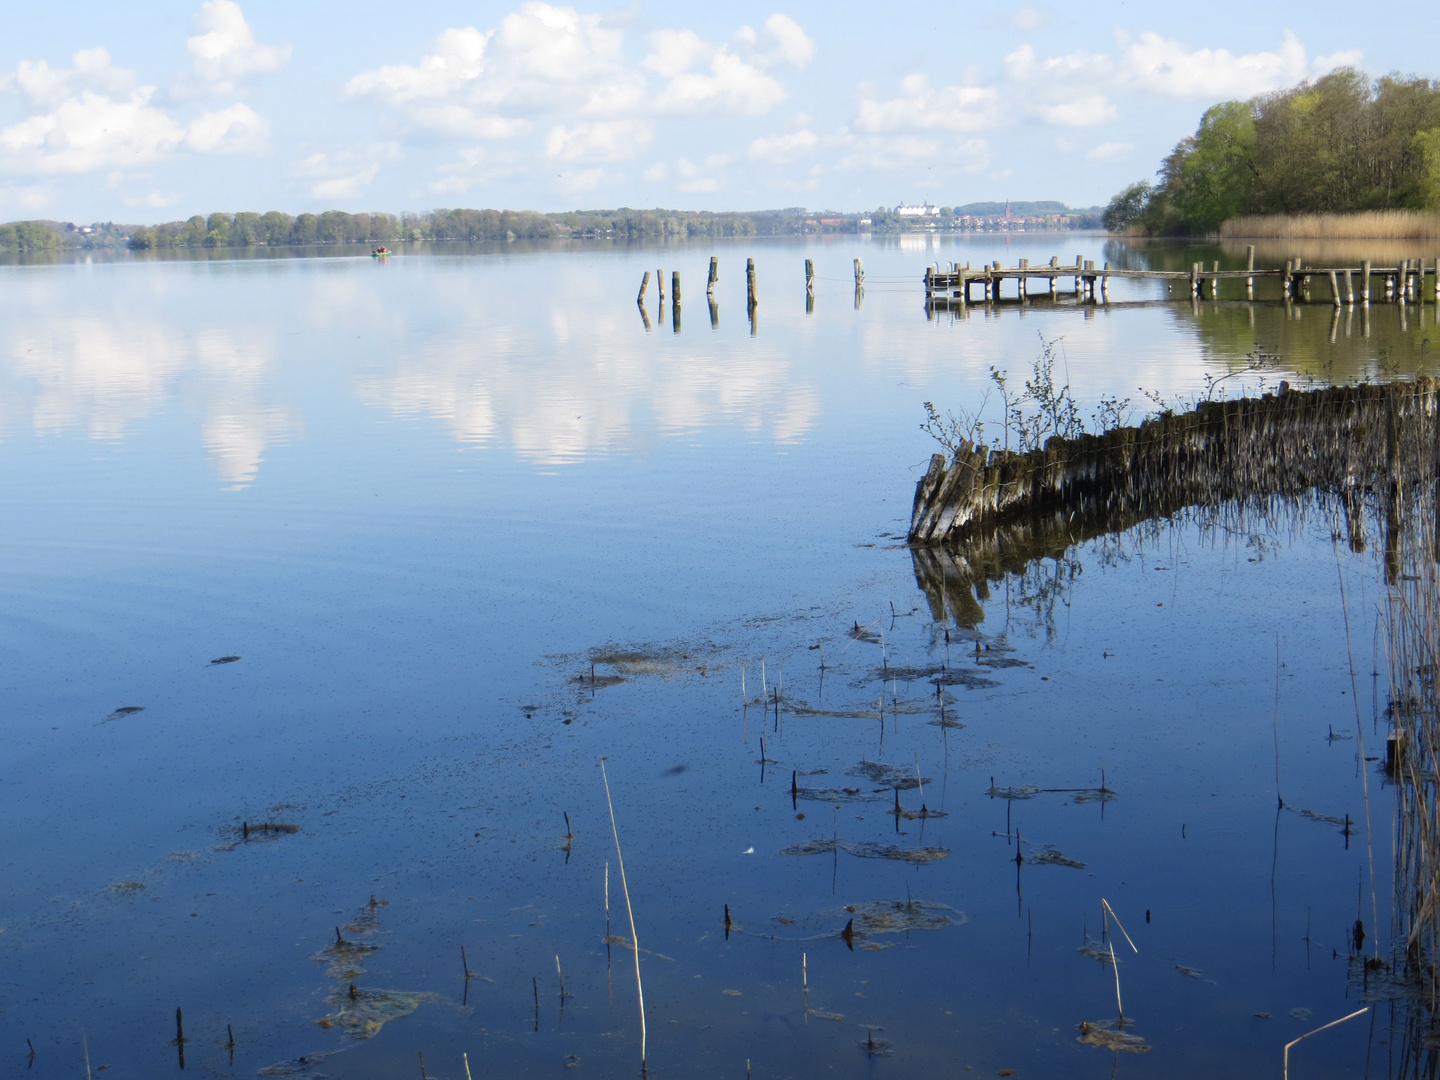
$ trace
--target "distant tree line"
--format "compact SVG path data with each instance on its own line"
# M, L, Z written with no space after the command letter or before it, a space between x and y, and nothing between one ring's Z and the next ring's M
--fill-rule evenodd
M608 237L626 238L788 235L822 230L816 218L802 210L765 211L751 214L621 209L612 211L584 211L544 214L534 212L485 209L439 209L424 214L350 213L338 211L292 216L281 212L196 215L186 221L134 228L129 245L136 249L374 243L435 240L496 241Z
M62 249L63 243L60 234L43 222L33 221L23 221L0 226L0 252L37 253L57 252Z
M1195 134L1181 140L1160 167L1155 183L1141 181L1120 191L1107 205L1103 224L1114 232L1132 228L1154 235L1214 233L1227 218L1251 214L1293 214L1395 209L1440 210L1440 81L1391 75L1372 81L1355 68L1341 68L1315 81L1245 101L1222 102L1206 111Z

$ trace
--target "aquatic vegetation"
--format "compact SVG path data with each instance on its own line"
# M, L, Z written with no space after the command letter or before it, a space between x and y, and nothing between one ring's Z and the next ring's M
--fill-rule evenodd
M1140 1038L1124 1030L1132 1021L1125 1018L1098 1022L1082 1021L1078 1028L1079 1032L1078 1041L1084 1044L1119 1052L1142 1053L1150 1051L1151 1047Z
M921 778L913 767L892 765L878 762L862 761L863 762L846 770L846 775L863 777L886 788L902 790L913 790L925 783L933 783L932 777Z
M322 1028L339 1028L350 1038L357 1041L369 1039L378 1033L385 1024L397 1018L409 1015L425 1002L436 997L431 993L418 993L379 989L361 989L352 983L347 987L338 987L325 999L333 1010L316 1023Z
M1046 866L1062 866L1080 869L1084 868L1085 864L1067 857L1051 844L1035 845L1026 859L1027 864Z
M109 714L102 723L125 718L139 713L145 711L145 707L141 706L124 706L116 709Z

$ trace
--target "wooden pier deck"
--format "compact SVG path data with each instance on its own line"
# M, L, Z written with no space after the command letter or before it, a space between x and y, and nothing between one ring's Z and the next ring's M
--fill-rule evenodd
M1373 298L1402 303L1424 301L1427 276L1433 279L1433 299L1440 304L1440 258L1407 260L1393 266L1375 264L1367 260L1357 267L1313 267L1296 258L1277 269L1255 269L1253 246L1248 249L1246 269L1221 270L1217 261L1208 269L1196 261L1187 272L1121 269L1077 257L1073 263L1061 264L1057 256L1045 264L1031 265L1028 259L1020 259L1015 267L1002 267L998 260L980 268L954 264L944 271L937 264L927 268L924 279L927 300L975 303L978 288L980 303L1000 302L1004 282L1015 282L1015 297L1020 303L1069 295L1081 301L1107 302L1110 278L1166 281L1169 285L1184 283L1189 296L1218 298L1220 281L1244 280L1246 299L1255 299L1256 279L1277 278L1282 299L1311 300L1312 283L1317 277L1326 284L1332 304L1369 304ZM1037 279L1046 285L1045 292L1032 292L1030 283ZM1061 290L1060 280L1073 279L1073 290Z

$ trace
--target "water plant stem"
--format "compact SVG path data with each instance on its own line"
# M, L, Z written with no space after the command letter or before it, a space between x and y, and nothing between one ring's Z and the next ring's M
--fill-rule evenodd
M613 835L617 851L617 863L621 878L631 935L631 942L634 958L641 1033L641 1066L644 1073L647 1057L647 1034L645 1008L640 963L640 950L626 874L606 768L603 756L600 762Z

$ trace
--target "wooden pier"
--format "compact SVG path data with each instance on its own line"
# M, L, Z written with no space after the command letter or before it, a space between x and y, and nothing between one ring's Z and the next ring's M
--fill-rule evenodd
M1315 278L1326 284L1332 305L1371 303L1372 299L1403 303L1424 301L1427 277L1431 279L1434 301L1440 304L1440 258L1406 260L1392 267L1365 261L1358 267L1313 267L1296 257L1278 269L1255 269L1253 245L1248 249L1245 269L1221 270L1217 261L1208 270L1198 261L1187 271L1114 269L1108 261L1101 265L1077 256L1073 263L1063 264L1055 256L1046 264L1033 265L1025 258L1012 267L1002 267L998 260L979 268L953 263L947 271L934 264L925 271L924 285L928 302L996 303L1004 299L1001 286L1013 281L1015 298L1020 304L1069 296L1083 302L1107 302L1110 278L1165 281L1171 288L1182 283L1189 297L1217 299L1221 281L1244 280L1246 299L1254 300L1256 279L1276 278L1282 298L1310 301ZM1041 281L1044 291L1032 291L1032 281ZM1061 281L1073 281L1073 289L1061 290Z

